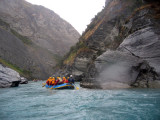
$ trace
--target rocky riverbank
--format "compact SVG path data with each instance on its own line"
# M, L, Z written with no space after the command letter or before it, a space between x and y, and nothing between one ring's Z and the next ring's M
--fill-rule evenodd
M14 70L2 65L1 63L0 65L0 88L13 87L18 87L20 83L23 84L27 84L28 82L28 80L26 78L20 77L19 73L15 71Z

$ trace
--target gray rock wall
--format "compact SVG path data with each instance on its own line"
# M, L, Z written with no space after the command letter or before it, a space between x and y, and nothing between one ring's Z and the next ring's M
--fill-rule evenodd
M22 41L9 32L0 27L0 57L6 60L7 61L11 62L9 63L18 64L16 65L23 69L28 69L29 67L29 66L33 64L33 60L32 60L30 55L29 57L29 53L26 46L24 45Z
M134 1L128 0L129 1L121 0L107 0L105 8L96 16L81 37L80 42L84 44L86 48L87 48L94 52L88 53L84 51L77 54L71 67L70 73L74 74L76 78L82 79L81 83L80 83L82 87L93 88L111 89L118 88L128 88L132 87L149 88L160 88L160 77L159 60L160 46L159 48L160 34L160 19L159 14L160 12L159 7L160 3L158 1L144 0L138 0ZM83 64L80 62L84 62Z
M129 20L130 21L125 22L125 24L122 24L123 29L125 29L124 31L120 31L122 39L124 37L123 41L122 42L116 49L117 50L111 50L113 51L108 50L96 59L93 65L91 65L92 67L88 69L88 73L86 73L86 76L81 83L81 86L85 87L98 88L106 89L125 88L135 87L146 88L160 88L160 46L160 24L159 19L155 18L156 15L158 11L156 11L152 8L156 8L158 3L157 3L147 7L144 4L143 9L138 10L132 14ZM110 41L112 46L114 46L113 41ZM109 37L105 38L109 40ZM93 76L93 72L95 73Z

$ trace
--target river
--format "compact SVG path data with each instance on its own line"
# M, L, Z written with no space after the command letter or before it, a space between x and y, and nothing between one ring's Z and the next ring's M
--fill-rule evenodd
M21 85L15 88L6 88L0 89L0 120L160 120L160 89L132 89L110 90L96 90L80 88L79 90L49 90L42 86L42 81L38 82L30 82L26 85ZM78 87L78 82L77 85Z

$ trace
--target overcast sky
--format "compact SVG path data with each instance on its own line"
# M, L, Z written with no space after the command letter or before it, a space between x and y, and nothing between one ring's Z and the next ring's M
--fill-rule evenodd
M46 7L54 11L55 12L62 18L69 22L80 34L85 30L87 25L89 24L91 20L97 13L101 11L101 10L105 4L105 0L25 0L33 4L41 5Z

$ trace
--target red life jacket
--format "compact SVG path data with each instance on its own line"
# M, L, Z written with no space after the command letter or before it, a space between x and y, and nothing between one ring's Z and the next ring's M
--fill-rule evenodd
M46 82L47 85L49 85L49 78Z
M56 86L59 81L59 79L57 79L55 83Z

